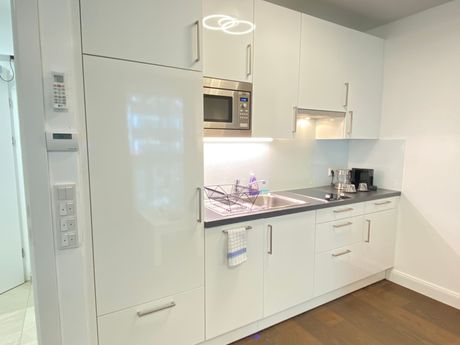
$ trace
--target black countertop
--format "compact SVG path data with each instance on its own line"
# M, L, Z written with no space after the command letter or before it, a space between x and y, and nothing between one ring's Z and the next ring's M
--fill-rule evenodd
M223 216L205 207L205 220L204 224L205 228L209 228L242 222L274 217L296 213L349 204L363 202L391 197L400 196L402 192L386 189L379 189L376 191L349 193L345 194L351 198L324 202L317 200L308 199L308 204L277 209L258 211L235 215ZM302 196L318 198L322 198L327 193L337 193L337 190L329 186L322 186L322 187L299 189L275 192L275 194L288 196L289 197L303 200Z

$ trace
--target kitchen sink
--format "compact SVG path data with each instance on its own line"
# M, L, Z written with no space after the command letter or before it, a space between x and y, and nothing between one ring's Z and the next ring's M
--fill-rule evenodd
M302 205L309 204L308 201L296 199L284 196L273 194L269 194L267 195L259 195L254 202L254 206L258 208L267 209L272 209Z

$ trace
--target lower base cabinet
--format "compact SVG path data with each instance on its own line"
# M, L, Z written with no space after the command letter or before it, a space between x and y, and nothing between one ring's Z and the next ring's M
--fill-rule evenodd
M315 244L315 211L274 218L266 225L264 272L264 317L269 316L304 302L313 297L313 287Z
M209 339L259 320L263 317L263 257L262 253L263 243L263 223L249 222L240 224L213 228L205 230L205 248L206 296L206 338ZM237 228L242 226L251 228L247 231L247 261L235 267L229 267L227 263L227 235L224 231L230 229Z
M199 288L159 300L98 317L99 339L99 345L150 345L154 344L169 345L188 345L200 343L204 340L204 288Z

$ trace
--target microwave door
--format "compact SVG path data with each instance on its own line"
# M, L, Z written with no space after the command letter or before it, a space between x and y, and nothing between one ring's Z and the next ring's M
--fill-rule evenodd
M235 119L233 115L234 109L234 92L229 90L209 89L205 89L204 98L204 127L212 129L229 129L234 128Z

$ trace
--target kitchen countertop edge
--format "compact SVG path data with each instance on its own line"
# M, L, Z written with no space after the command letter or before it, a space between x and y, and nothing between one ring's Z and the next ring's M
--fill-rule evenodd
M306 205L296 206L247 214L239 215L231 217L227 217L219 215L209 210L206 210L206 216L212 215L210 216L215 219L205 220L204 225L204 229L233 224L261 219L268 218L310 211L338 206L364 202L392 197L402 196L400 191L388 190L384 189L376 192L378 193L367 192L366 196L357 198L355 195L346 194L351 196L351 198L338 201L334 201L325 203L320 202ZM298 195L301 200L303 195L296 193L300 190L287 190L289 191L276 192L274 193L282 195L286 193L291 194L293 193Z

